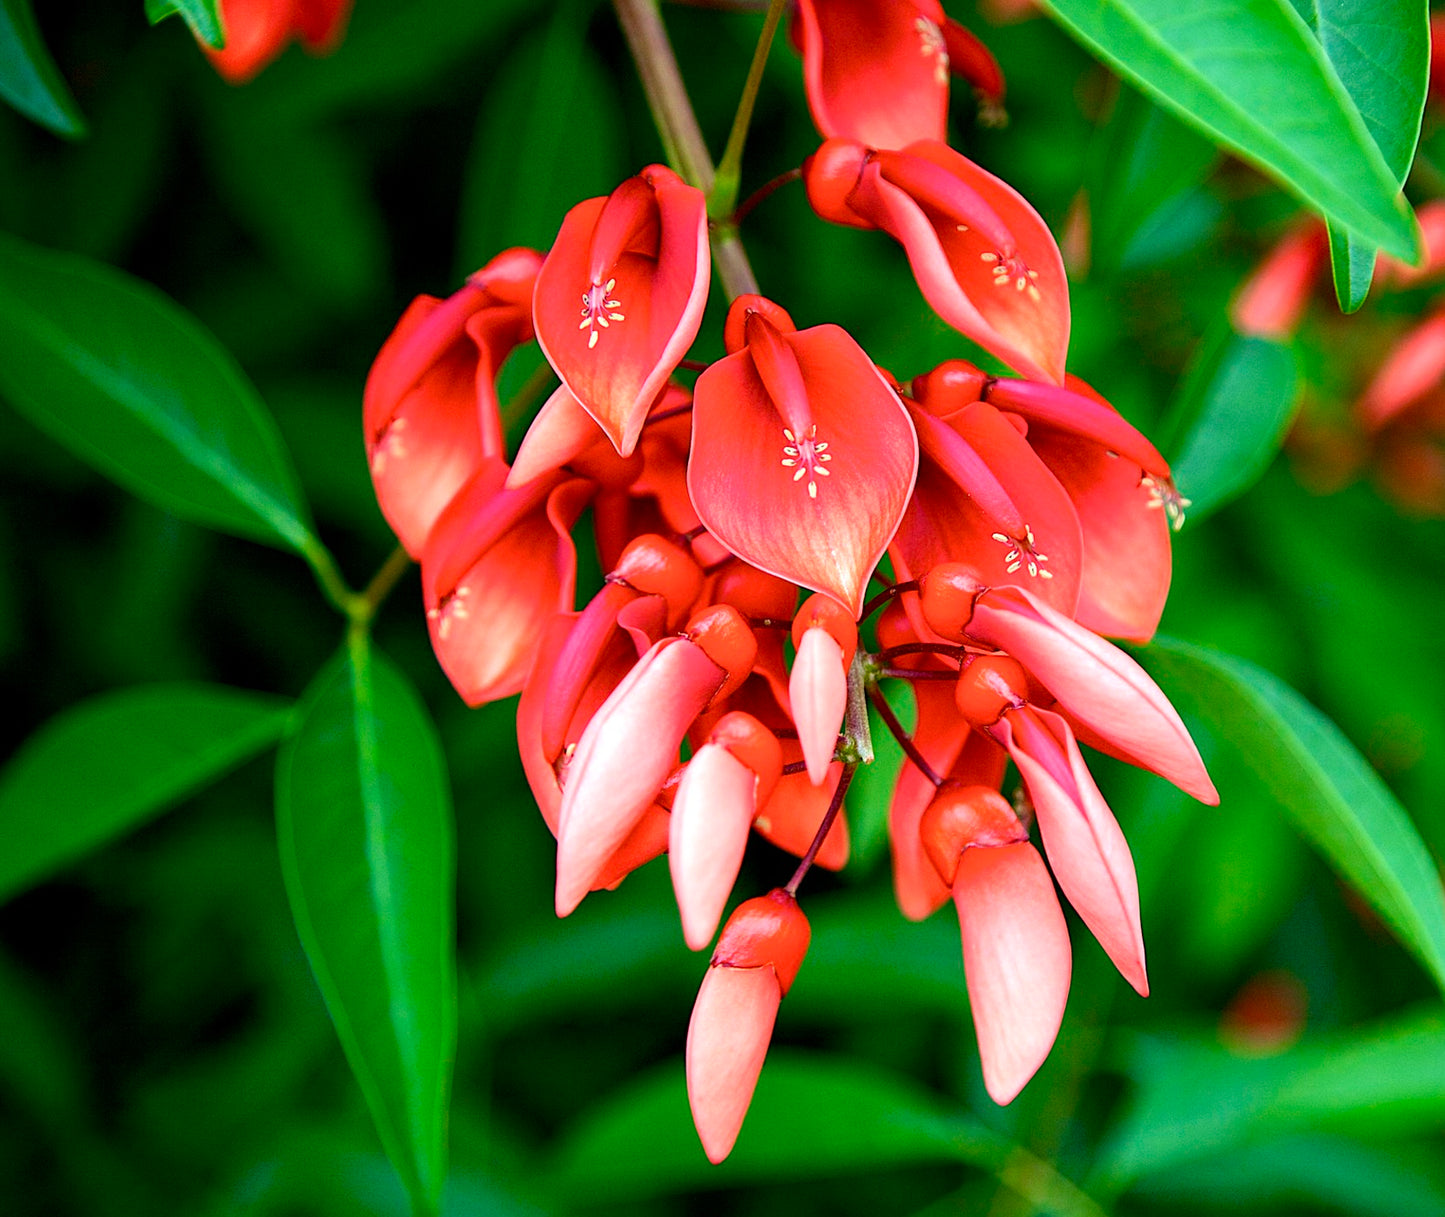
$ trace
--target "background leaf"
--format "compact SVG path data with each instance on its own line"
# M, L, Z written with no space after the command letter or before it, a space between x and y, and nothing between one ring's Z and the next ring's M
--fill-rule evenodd
M155 288L98 263L0 237L0 392L61 443L141 497L194 522L303 551L315 545L304 500L273 421L239 367L208 332Z
M1215 1043L1190 1038L1140 1039L1131 1044L1127 1068L1137 1087L1125 1115L1102 1151L1100 1174L1116 1187L1147 1173L1158 1174L1187 1161L1210 1157L1253 1139L1319 1128L1351 1128L1382 1140L1435 1129L1445 1112L1445 1018L1436 1010L1357 1032L1341 1034L1260 1060L1233 1055Z
M296 731L282 749L277 774L277 823L283 873L297 929L349 1062L367 1101L385 1149L419 1209L435 1211L446 1175L446 1118L456 1034L455 949L453 923L454 867L450 800L441 752L425 708L404 678L381 657L356 642L316 679L304 699Z
M1158 639L1143 652L1144 661L1175 703L1197 712L1220 738L1234 748L1275 794L1281 807L1335 869L1376 910L1445 990L1445 905L1438 871L1411 821L1387 788L1333 723L1272 675L1239 659L1173 640Z
M0 899L4 899L70 861L169 808L191 792L274 744L282 736L291 705L279 698L211 684L150 685L107 694L76 705L46 724L22 746L0 774Z
M1171 463L1176 484L1191 503L1185 520L1194 524L1250 487L1267 468L1281 446L1293 414L1298 386L1295 356L1289 347L1264 338L1241 335L1222 325L1201 343L1181 382L1160 436L1165 451L1173 453Z
M1412 258L1419 239L1392 175L1353 104L1305 24L1283 0L1254 0L1246 5L1228 0L1199 0L1182 7L1173 0L1046 0L1046 6L1090 51L1217 141L1265 170L1328 217L1403 258Z
M225 35L219 15L217 0L145 0L145 12L148 21L153 25L173 14L179 14L194 36L211 48L218 50L225 46Z
M29 0L0 0L0 96L20 112L58 135L77 139L86 133L85 122L67 84L42 40Z

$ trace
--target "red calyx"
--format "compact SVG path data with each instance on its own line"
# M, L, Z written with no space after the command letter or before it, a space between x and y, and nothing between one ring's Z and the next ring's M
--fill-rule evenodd
M1020 706L1027 697L1027 678L1024 668L1015 660L1002 654L971 656L963 666L955 691L955 702L962 717L972 726L980 728L992 726L1006 710Z
M783 994L790 988L809 945L811 933L809 924L793 896L780 888L745 902L734 911L725 926L711 961L712 967L757 968L772 966Z
M919 829L925 852L941 878L951 887L957 874L960 857L966 849L977 846L996 847L1027 842L1028 834L1010 804L999 792L988 787L949 782L942 786L923 814Z

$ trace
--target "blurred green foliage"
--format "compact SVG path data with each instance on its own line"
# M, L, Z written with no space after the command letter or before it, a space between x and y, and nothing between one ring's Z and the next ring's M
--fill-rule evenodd
M859 782L857 860L840 878L809 878L814 947L780 1019L775 1053L733 1161L708 1169L682 1103L681 1045L704 960L683 948L663 866L653 864L559 925L551 912L553 843L521 778L509 705L462 707L431 658L413 572L375 622L377 648L420 689L439 730L455 805L458 1031L445 1211L452 1214L907 1213L1444 1212L1445 1034L1429 977L1287 826L1266 778L1193 720L1227 804L1204 810L1156 779L1101 761L1100 774L1138 860L1154 997L1135 998L1084 933L1062 1039L1037 1078L1007 1110L987 1101L978 1074L955 930L946 912L914 927L892 908L881 836L887 783ZM609 8L586 0L361 0L342 48L322 62L293 51L244 89L220 82L179 20L148 27L141 2L43 6L40 31L91 130L70 144L0 107L0 229L34 243L110 262L157 286L200 319L236 358L279 423L323 539L358 586L394 548L371 494L360 433L360 392L372 356L415 293L446 294L505 243L548 243L567 208L662 154ZM301 951L284 893L272 814L273 760L238 744L227 777L0 907L0 1182L7 1214L398 1215L408 1211ZM1074 261L1072 368L1152 433L1238 283L1294 212L1290 198L1128 93L1046 20L988 28L964 2L948 6L987 38L1010 79L1008 129L979 129L964 89L954 99L954 142L1033 200ZM152 681L205 682L297 700L342 643L342 627L295 556L206 531L130 498L6 405L0 412L0 647L8 751L82 698ZM1167 633L1243 657L1286 681L1333 719L1410 811L1435 859L1445 856L1445 648L1437 599L1445 580L1445 523L1404 518L1366 485L1312 494L1278 459L1259 482L1178 538ZM902 379L971 350L925 307L898 248L874 234L822 225L793 185L758 206L743 231L763 288L805 325L835 321ZM721 148L761 18L675 5L665 12L704 132ZM1418 297L1372 305L1347 329L1311 321L1294 352L1311 398L1347 404ZM771 58L743 171L745 196L815 148L794 53L780 42ZM1261 1060L1229 1037L1220 1012L1262 972L1293 976L1308 998L1302 1042ZM741 893L785 879L791 862L764 844L750 852ZM695 356L720 354L721 301L714 299ZM1077 195L1086 182L1097 213L1091 261Z

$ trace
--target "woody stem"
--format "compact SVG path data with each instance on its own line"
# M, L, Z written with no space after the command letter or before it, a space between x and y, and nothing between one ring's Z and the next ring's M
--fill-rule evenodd
M775 33L785 5L785 0L772 0L754 54L722 159L718 164L716 177L708 199L708 214L718 220L733 218L740 185L741 161L757 95Z
M711 192L716 174L657 6L657 0L612 0L637 67L669 164L687 181L706 193ZM728 299L757 292L759 287L733 223L727 221L713 224L710 243L718 275Z

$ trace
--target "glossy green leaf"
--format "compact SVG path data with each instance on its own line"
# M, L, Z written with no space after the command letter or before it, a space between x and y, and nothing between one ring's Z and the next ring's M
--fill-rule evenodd
M291 705L281 699L218 685L170 684L139 687L101 695L63 712L28 739L0 773L0 899L6 898L126 831L133 829L275 743L285 728Z
M1179 708L1197 713L1223 742L1232 747L1274 794L1282 810L1350 886L1360 893L1445 990L1445 906L1439 874L1413 823L1385 785L1331 721L1270 673L1233 657L1173 640L1158 639L1140 654L1145 664Z
M225 46L225 36L218 10L218 0L145 0L145 12L148 21L153 25L173 14L179 14L195 37L209 47L219 50Z
M1245 1142L1305 1130L1342 1128L1384 1138L1434 1130L1445 1115L1445 1016L1436 1010L1300 1046L1275 1057L1251 1058L1232 1055L1212 1040L1181 1037L1136 1040L1126 1062L1136 1088L1124 1115L1100 1153L1100 1174L1115 1186L1195 1160L1228 1151Z
M705 1157L691 1121L681 1060L644 1079L590 1113L561 1147L554 1171L563 1195L596 1202L630 1202L687 1189L816 1177L922 1162L998 1162L1008 1144L963 1113L950 1112L941 1101L905 1080L843 1060L773 1051L766 1062L736 1147L725 1162L714 1168Z
M1315 33L1325 53L1359 111L1397 186L1402 185L1409 171L1419 134L1428 80L1429 54L1428 5L1424 0L1295 0L1296 7ZM1375 246L1331 224L1330 237L1334 282L1341 309L1348 314L1358 309L1368 293L1376 255Z
M1217 148L1195 130L1133 89L1121 85L1111 116L1099 132L1087 179L1092 267L1106 271L1116 269L1125 262L1135 238L1153 226L1154 221L1187 191L1203 181L1218 158Z
M277 823L283 875L298 932L351 1068L365 1096L385 1149L418 1209L435 1212L446 1175L446 1125L456 1032L453 829L446 773L436 734L425 709L403 676L362 641L327 667L304 697L295 734L283 745L277 775Z
M1334 224L1329 224L1328 229L1333 284L1340 309L1347 314L1355 312L1363 305L1371 286L1378 250L1372 245L1361 241Z
M1393 176L1360 115L1306 24L1285 0L1075 0L1046 0L1046 5L1085 46L1151 96L1227 148L1264 169L1325 216L1401 257L1414 258L1419 236Z
M0 96L22 114L59 135L76 139L86 134L86 124L66 83L43 41L35 19L30 0L0 0Z
M1299 383L1293 350L1265 338L1242 336L1224 326L1202 344L1184 377L1165 424L1164 448L1173 451L1172 466L1176 484L1191 503L1186 519L1193 524L1249 488L1267 468L1279 450L1293 413Z
M551 19L520 40L488 87L468 163L461 202L458 242L458 275L471 273L504 248L519 245L546 250L555 237L567 210L585 197L609 194L633 168L626 165L620 117L613 108L595 106L592 99L610 95L616 89L595 52L589 47L585 0L571 0L555 6ZM537 81L548 81L548 88L538 89Z
M273 421L248 380L226 350L197 321L152 286L102 264L0 237L0 393L61 443L136 494L187 520L304 552L316 546L299 486Z

